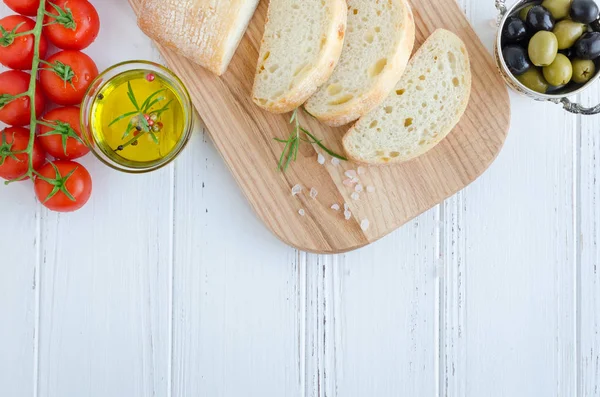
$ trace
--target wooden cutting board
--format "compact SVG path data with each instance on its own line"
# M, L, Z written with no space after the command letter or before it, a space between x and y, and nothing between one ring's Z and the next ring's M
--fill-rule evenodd
M471 59L473 86L469 106L459 125L433 150L421 157L401 165L386 167L369 167L360 178L362 185L375 187L375 193L361 193L359 201L350 198L354 189L343 185L345 171L358 169L353 163L331 164L329 155L325 165L318 164L316 150L308 144L301 146L297 159L284 174L276 169L283 146L272 138L287 139L290 132L289 115L273 115L253 105L250 94L269 1L261 0L259 7L226 73L220 78L171 51L159 46L159 50L172 70L179 75L189 90L196 108L215 144L256 213L269 229L284 242L302 250L321 253L340 253L362 247L381 238L470 184L487 169L501 149L509 127L510 110L507 90L491 57L480 41L454 0L412 0L417 32L416 49L435 28L446 28L458 34L466 43ZM341 139L347 128L328 128L308 116L301 116L301 123L336 153L342 153ZM353 217L347 222L342 211L335 211L330 208L334 204L349 204ZM303 193L295 197L290 192L297 183L305 187ZM136 13L143 0L129 0ZM369 219L370 227L364 232L359 224L365 219ZM319 192L315 200L309 196L309 191L313 187ZM299 215L300 208L306 212L304 216Z

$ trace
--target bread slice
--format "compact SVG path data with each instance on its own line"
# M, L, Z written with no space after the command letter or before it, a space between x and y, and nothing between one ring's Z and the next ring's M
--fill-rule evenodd
M222 75L226 70L245 32L249 22L255 11L259 0L145 0L141 6L141 10L138 14L138 24L144 33L156 42L177 52L211 71L217 75Z
M283 113L291 111L303 104L331 75L340 57L345 33L347 13L345 0L270 0L265 32L262 41L252 95L255 103L266 110L276 113Z
M415 37L415 26L411 8L406 0L348 0L348 18L345 42L339 63L330 79L305 103L305 109L322 122L330 126L340 126L350 123L372 110L386 98L403 74L413 49Z
M469 100L472 80L469 58L465 45L456 35L446 30L438 29L430 36L412 58L405 73L391 94L381 105L358 121L355 126L348 131L343 140L344 147L349 157L356 162L371 164L384 164L404 162L421 155L430 150L446 137L463 115Z

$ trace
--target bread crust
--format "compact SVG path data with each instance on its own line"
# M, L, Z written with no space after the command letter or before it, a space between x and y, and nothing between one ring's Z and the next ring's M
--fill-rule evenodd
M414 47L415 37L415 25L414 18L411 7L407 0L389 0L395 3L397 7L401 7L405 9L404 17L398 26L404 33L396 48L393 56L394 62L393 67L388 68L375 83L370 90L359 97L352 100L341 106L337 106L333 111L320 112L318 108L312 105L310 98L305 106L307 110L323 123L332 127L340 127L358 119L376 107L387 97L401 77L404 72L409 60Z
M141 6L141 11L138 15L138 24L142 31L157 43L170 49L204 67L219 76L225 72L255 10L259 0L145 0Z
M264 109L270 112L279 114L290 112L299 107L323 84L328 80L339 60L343 46L346 28L347 12L346 0L327 0L331 11L331 19L330 29L327 42L319 56L318 62L313 66L311 71L283 97L276 101L266 101L256 96L256 87L259 76L259 70L262 64L257 61L257 69L252 94L252 98L255 104ZM259 59L263 56L264 44L264 38L262 39ZM270 17L270 9L267 18L267 22Z
M356 129L356 126L360 120L350 128L344 136L342 141L344 150L348 158L353 162L360 164L379 166L391 165L406 162L416 158L431 150L441 142L452 130L458 123L464 114L468 105L470 98L472 86L472 75L469 54L463 41L453 33L444 29L438 29L432 33L428 40L436 35L444 34L446 39L454 41L458 43L464 56L462 58L467 73L465 75L465 94L458 107L458 111L449 124L445 131L432 141L432 143L422 150L413 153L407 157L400 156L396 158L392 158L388 161L384 161L378 158L372 160L368 160L357 156L349 147L349 139ZM413 61L424 47L424 44L415 54L409 63L408 67L411 67Z

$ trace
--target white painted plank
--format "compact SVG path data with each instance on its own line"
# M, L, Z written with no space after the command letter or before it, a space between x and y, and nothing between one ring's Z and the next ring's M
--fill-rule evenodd
M600 189L599 177L600 171L600 125L598 117L581 117L580 156L578 210L578 247L581 253L579 259L580 272L578 281L579 285L579 314L578 321L580 340L579 363L579 397L600 397L600 276L598 267L600 263L600 211L599 207ZM598 84L587 93L582 96L581 101L588 106L597 104L600 100L598 93Z
M0 185L0 333L0 395L15 396L32 395L34 390L35 362L37 343L37 335L35 330L37 315L37 281L39 246L39 234L40 214L35 205L33 186L29 180L8 186Z
M39 395L48 397L125 395L130 396L166 395L168 389L170 354L170 294L172 255L170 243L172 232L172 166L148 175L128 175L109 170L90 155L83 160L93 177L94 191L91 201L77 213L64 215L43 211L42 237ZM120 61L133 58L152 58L155 52L149 42L136 27L134 15L126 3L119 0L111 0L96 3L102 22L102 28L97 41L86 51L97 63L100 70Z
M300 396L304 381L303 374L304 309L303 297L305 285L303 271L297 252L287 247L270 234L255 216L214 148L205 135L195 134L189 146L176 165L174 266L173 381L173 397L200 395L214 396Z
M437 308L438 224L437 211L434 209L421 216L398 231L371 246L349 254L329 257L308 255L307 325L310 332L307 347L317 358L307 362L307 375L313 376L310 396L433 396L437 388Z

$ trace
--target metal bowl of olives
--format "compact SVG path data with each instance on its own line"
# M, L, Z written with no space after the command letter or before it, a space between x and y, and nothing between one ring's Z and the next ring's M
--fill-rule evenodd
M568 111L579 114L600 114L600 105L589 108L570 101L567 97L575 95L590 87L600 76L600 9L594 0L519 0L508 8L505 4L505 0L496 0L496 6L500 12L495 50L496 60L500 71L509 86L519 92L539 101L550 101L561 105Z

